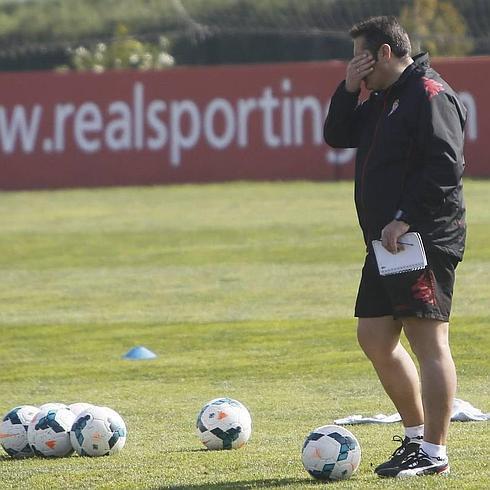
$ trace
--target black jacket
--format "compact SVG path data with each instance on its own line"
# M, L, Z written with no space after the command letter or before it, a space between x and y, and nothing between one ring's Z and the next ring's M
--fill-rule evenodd
M466 235L465 212L461 180L465 164L463 153L464 127L466 119L466 110L451 87L430 67L427 54L419 54L393 85L381 92L373 92L364 103L358 104L358 94L346 92L345 81L340 84L332 98L324 129L324 140L332 147L357 148L355 175L355 200L358 217L368 250L373 239L379 239L383 227L392 221L397 211L402 210L411 231L419 231L426 247L438 249L462 259Z

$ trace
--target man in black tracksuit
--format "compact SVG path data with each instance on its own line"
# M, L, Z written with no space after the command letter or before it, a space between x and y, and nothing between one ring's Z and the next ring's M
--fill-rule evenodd
M461 177L464 169L463 142L466 111L449 85L430 67L427 53L411 58L409 37L394 17L374 17L359 23L350 30L354 45L354 57L347 66L346 79L339 85L332 99L324 130L325 141L332 147L357 148L355 179L355 204L367 251L356 303L359 343L375 368L383 386L401 415L405 430L405 437L390 459L374 470L379 476L398 477L449 473L446 442L456 385L456 373L448 342L448 329L455 270L464 253L466 229ZM387 250L395 254L400 249L399 238L408 231L420 232L429 264L424 270L384 276L379 275L371 241L380 239ZM402 328L420 365L421 380L412 359L399 341ZM362 81L371 93L366 102L358 103Z

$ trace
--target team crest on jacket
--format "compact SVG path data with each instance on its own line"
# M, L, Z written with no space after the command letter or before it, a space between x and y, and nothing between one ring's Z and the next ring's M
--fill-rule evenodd
M442 84L433 79L430 79L426 77L421 77L424 82L424 86L426 93L428 96L429 100L431 99L442 91L444 91L444 88Z
M399 106L399 99L396 99L393 103L392 107L387 117L391 116L398 108Z

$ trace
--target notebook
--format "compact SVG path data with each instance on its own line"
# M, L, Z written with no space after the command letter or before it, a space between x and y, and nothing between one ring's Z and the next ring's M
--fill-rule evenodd
M423 269L427 266L427 260L423 244L420 235L415 232L409 232L398 238L398 243L404 248L395 254L391 253L383 247L380 240L373 240L372 243L380 275L382 276Z

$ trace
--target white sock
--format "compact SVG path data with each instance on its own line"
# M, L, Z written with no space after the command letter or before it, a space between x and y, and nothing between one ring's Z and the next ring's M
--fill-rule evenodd
M416 426L406 427L405 428L405 436L412 440L417 439L421 440L423 439L424 429L424 424Z
M439 445L423 441L421 445L421 449L432 459L437 458L443 459L447 459L447 449L445 445Z

